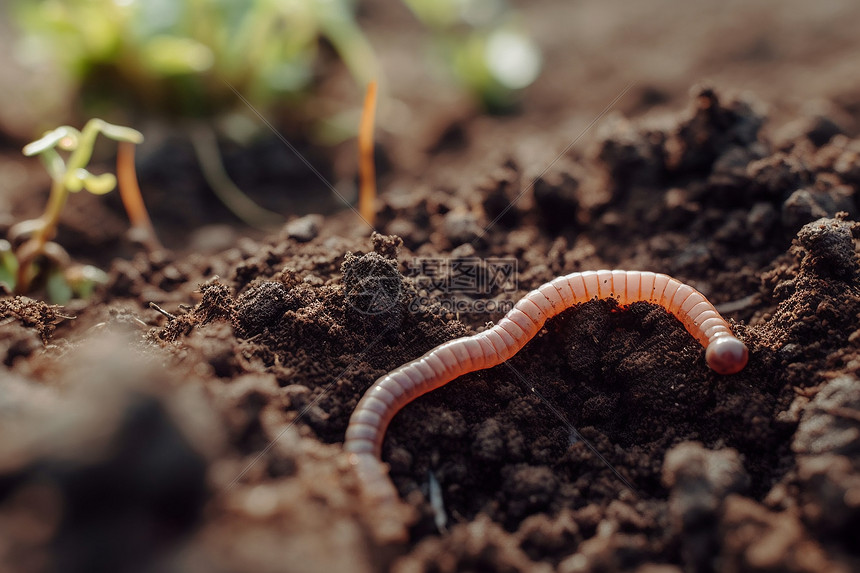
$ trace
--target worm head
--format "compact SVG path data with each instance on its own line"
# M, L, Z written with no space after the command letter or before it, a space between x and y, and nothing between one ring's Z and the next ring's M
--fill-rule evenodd
M711 369L720 374L733 374L738 372L744 368L748 360L748 350L744 343L734 336L727 335L716 338L708 345L706 351L706 362Z

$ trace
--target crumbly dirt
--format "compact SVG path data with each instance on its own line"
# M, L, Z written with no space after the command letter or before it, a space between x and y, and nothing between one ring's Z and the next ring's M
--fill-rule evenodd
M857 571L860 558L860 277L858 205L860 140L847 120L860 104L777 129L762 99L698 83L685 102L658 116L636 110L604 118L585 144L565 153L544 173L511 141L494 141L487 119L461 115L438 123L425 167L415 168L404 150L388 150L392 163L380 195L373 234L351 212L295 218L280 230L209 252L173 250L108 259L110 282L91 299L59 307L21 297L0 297L0 560L5 570L28 571L516 572ZM707 369L703 350L674 317L649 303L586 302L555 317L509 363L462 377L404 407L388 430L382 454L402 499L412 508L409 542L380 544L373 535L379 509L363 501L341 444L350 414L373 380L443 342L478 332L504 315L496 309L561 274L601 268L654 270L692 284L718 306L750 349L749 365L737 375L720 376ZM472 260L475 278L493 278L493 261L516 260L516 285L507 291L447 290L426 261ZM488 169L482 150L501 146ZM531 130L513 121L506 127L531 138Z

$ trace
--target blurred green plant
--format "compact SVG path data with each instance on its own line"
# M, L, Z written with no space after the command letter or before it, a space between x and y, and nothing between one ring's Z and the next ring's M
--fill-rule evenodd
M43 55L61 63L61 68L70 71L86 104L112 104L123 97L146 110L184 117L212 117L237 107L236 90L253 105L267 108L276 103L294 103L310 89L319 64L320 40L327 40L361 87L380 76L372 48L354 18L356 0L16 0L15 19L26 33L24 49L34 57ZM505 0L402 0L433 34L433 44L457 79L492 109L503 109L515 102L519 91L533 82L541 68L541 53Z
M70 194L84 190L97 195L104 195L116 188L117 178L112 173L94 174L86 169L91 157L97 136L101 134L122 144L140 144L144 136L134 129L111 124L99 119L91 119L81 131L69 126L61 126L44 134L41 138L25 146L22 153L27 156L38 155L52 179L50 195L44 213L38 218L17 223L8 230L9 241L0 241L0 282L4 282L16 294L28 293L36 276L43 276L49 298L55 303L64 303L73 296L88 297L96 284L106 282L107 277L102 270L86 265L72 265L70 257L62 247L53 241L60 215ZM138 216L130 212L131 221L138 221ZM65 160L59 151L69 152Z
M522 89L528 86L538 77L541 67L541 52L519 22L517 13L509 8L505 0L404 0L418 19L434 32L434 46L460 83L470 89L490 112L505 112L516 104Z
M22 0L16 4L15 18L26 34L24 48L58 61L64 70L70 70L87 101L115 102L120 96L151 112L174 114L181 117L211 117L237 107L234 89L253 104L264 107L296 97L312 83L321 37L327 40L361 86L376 76L376 64L372 49L354 20L351 1L347 0Z

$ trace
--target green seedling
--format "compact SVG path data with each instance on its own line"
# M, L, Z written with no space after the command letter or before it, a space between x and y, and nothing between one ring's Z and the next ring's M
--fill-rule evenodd
M134 129L111 124L99 119L91 119L81 131L69 126L62 126L48 132L41 138L24 147L23 152L26 156L39 155L52 180L50 195L44 212L39 218L20 222L9 229L9 241L0 242L0 280L10 283L16 294L24 294L29 290L35 277L42 273L45 277L49 296L56 301L68 300L73 295L84 295L90 293L95 283L107 280L104 273L93 267L73 266L67 253L61 246L53 241L60 215L70 194L84 190L97 195L108 193L116 187L117 179L112 173L94 174L87 170L98 133L128 146L143 142L143 135ZM141 220L139 213L128 212L133 224ZM69 156L65 160L60 152L67 152ZM16 244L21 244L16 250L11 247Z

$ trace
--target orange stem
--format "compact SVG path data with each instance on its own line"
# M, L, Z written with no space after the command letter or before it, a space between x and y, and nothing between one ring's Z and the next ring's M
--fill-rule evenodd
M157 250L162 248L156 235L144 203L138 183L134 159L135 143L121 141L118 146L117 159L117 177L120 196L133 228L143 231L145 235L144 243L149 250Z
M374 225L375 215L374 203L376 195L376 190L374 156L374 143L373 139L377 86L376 81L371 81L368 85L363 108L358 137L360 185L359 200L359 214L372 226Z

